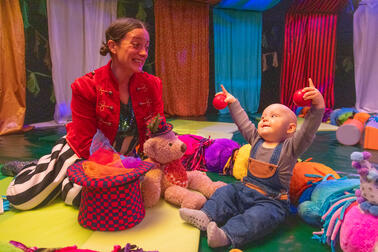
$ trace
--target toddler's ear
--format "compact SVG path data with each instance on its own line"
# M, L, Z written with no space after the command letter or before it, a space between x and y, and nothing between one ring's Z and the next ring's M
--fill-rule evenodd
M289 123L288 129L287 132L289 134L293 134L296 130L297 125L294 123Z

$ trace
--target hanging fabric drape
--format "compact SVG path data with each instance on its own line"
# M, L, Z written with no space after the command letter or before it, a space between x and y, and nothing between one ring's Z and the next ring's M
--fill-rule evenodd
M215 79L215 86L216 92L221 92L220 84L223 84L227 90L235 96L240 102L243 108L248 112L253 113L257 112L259 104L261 80L261 43L262 21L262 12L243 11L228 9L222 9L214 8L213 12L214 34L214 57ZM229 113L228 109L223 109L219 113Z
M378 39L378 0L362 0L359 4L359 6L354 14L354 37L353 41L354 47L355 77L356 99L356 109L360 111L371 113L378 113L378 45L377 47Z
M217 8L234 9L243 10L264 11L271 8L280 2L280 0L223 0L215 7Z
M337 12L345 5L346 0L327 1L313 0L295 0L288 12L285 19L285 35L283 61L281 75L281 103L295 109L295 107L292 101L294 92L299 89L308 86L308 78L311 77L315 85L323 95L325 99L326 107L333 108L334 102L333 92L334 88L335 58L335 49L337 17Z
M207 102L209 90L209 4L193 1L161 0L156 0L154 3L156 46L155 60L156 62L156 75L162 79L163 87L164 110L168 115L189 116L197 116L205 114L207 107Z
M23 128L26 107L25 103L26 72L25 74L25 46L24 29L22 17L20 9L19 1L9 0L1 0L0 5L0 91L0 135L2 135L19 131Z
M57 123L64 123L71 119L70 100L71 102L71 91L70 84L77 78L107 63L110 58L101 56L99 52L102 43L105 39L105 31L112 21L116 20L117 0L49 0L47 3L49 35L52 65L52 71L53 81L56 99L56 104L54 118Z

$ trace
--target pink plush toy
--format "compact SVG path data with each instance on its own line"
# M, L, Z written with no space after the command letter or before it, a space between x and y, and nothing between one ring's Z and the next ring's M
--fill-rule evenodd
M186 145L180 141L172 130L172 126L164 121L164 119L155 117L149 124L148 129L150 137L144 144L144 151L150 161L157 163L158 168L153 169L146 173L141 186L142 195L145 207L151 207L157 204L161 196L170 203L180 207L195 209L200 209L206 201L214 192L218 188L227 184L220 181L216 182L212 182L210 178L205 173L198 171L187 171L182 164L180 159L184 154L186 150Z
M341 249L345 252L372 252L378 251L378 217L363 212L357 204L349 210L346 215L342 226L340 232L340 245Z
M360 184L361 182L360 190L356 191L357 200L360 204L355 206L346 214L345 219L340 231L340 246L344 252L374 252L378 251L378 173L376 169L368 160L371 155L369 152L353 152L351 155L352 165L360 175Z

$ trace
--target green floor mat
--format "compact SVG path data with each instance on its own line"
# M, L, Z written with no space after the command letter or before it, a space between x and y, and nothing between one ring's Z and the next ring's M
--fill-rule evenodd
M198 135L203 137L215 139L219 138L223 138L232 139L233 133L237 131L237 126L233 123L218 122L200 121L188 120L174 119L170 119L166 120L174 126L173 130L178 134L187 134Z

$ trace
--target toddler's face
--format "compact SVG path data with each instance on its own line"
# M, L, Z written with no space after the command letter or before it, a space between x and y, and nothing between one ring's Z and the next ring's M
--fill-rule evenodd
M296 118L292 111L284 105L280 104L272 104L266 108L263 112L260 122L258 124L258 133L265 141L270 142L280 142L287 138L292 132L290 131L291 127L295 127L296 123Z

